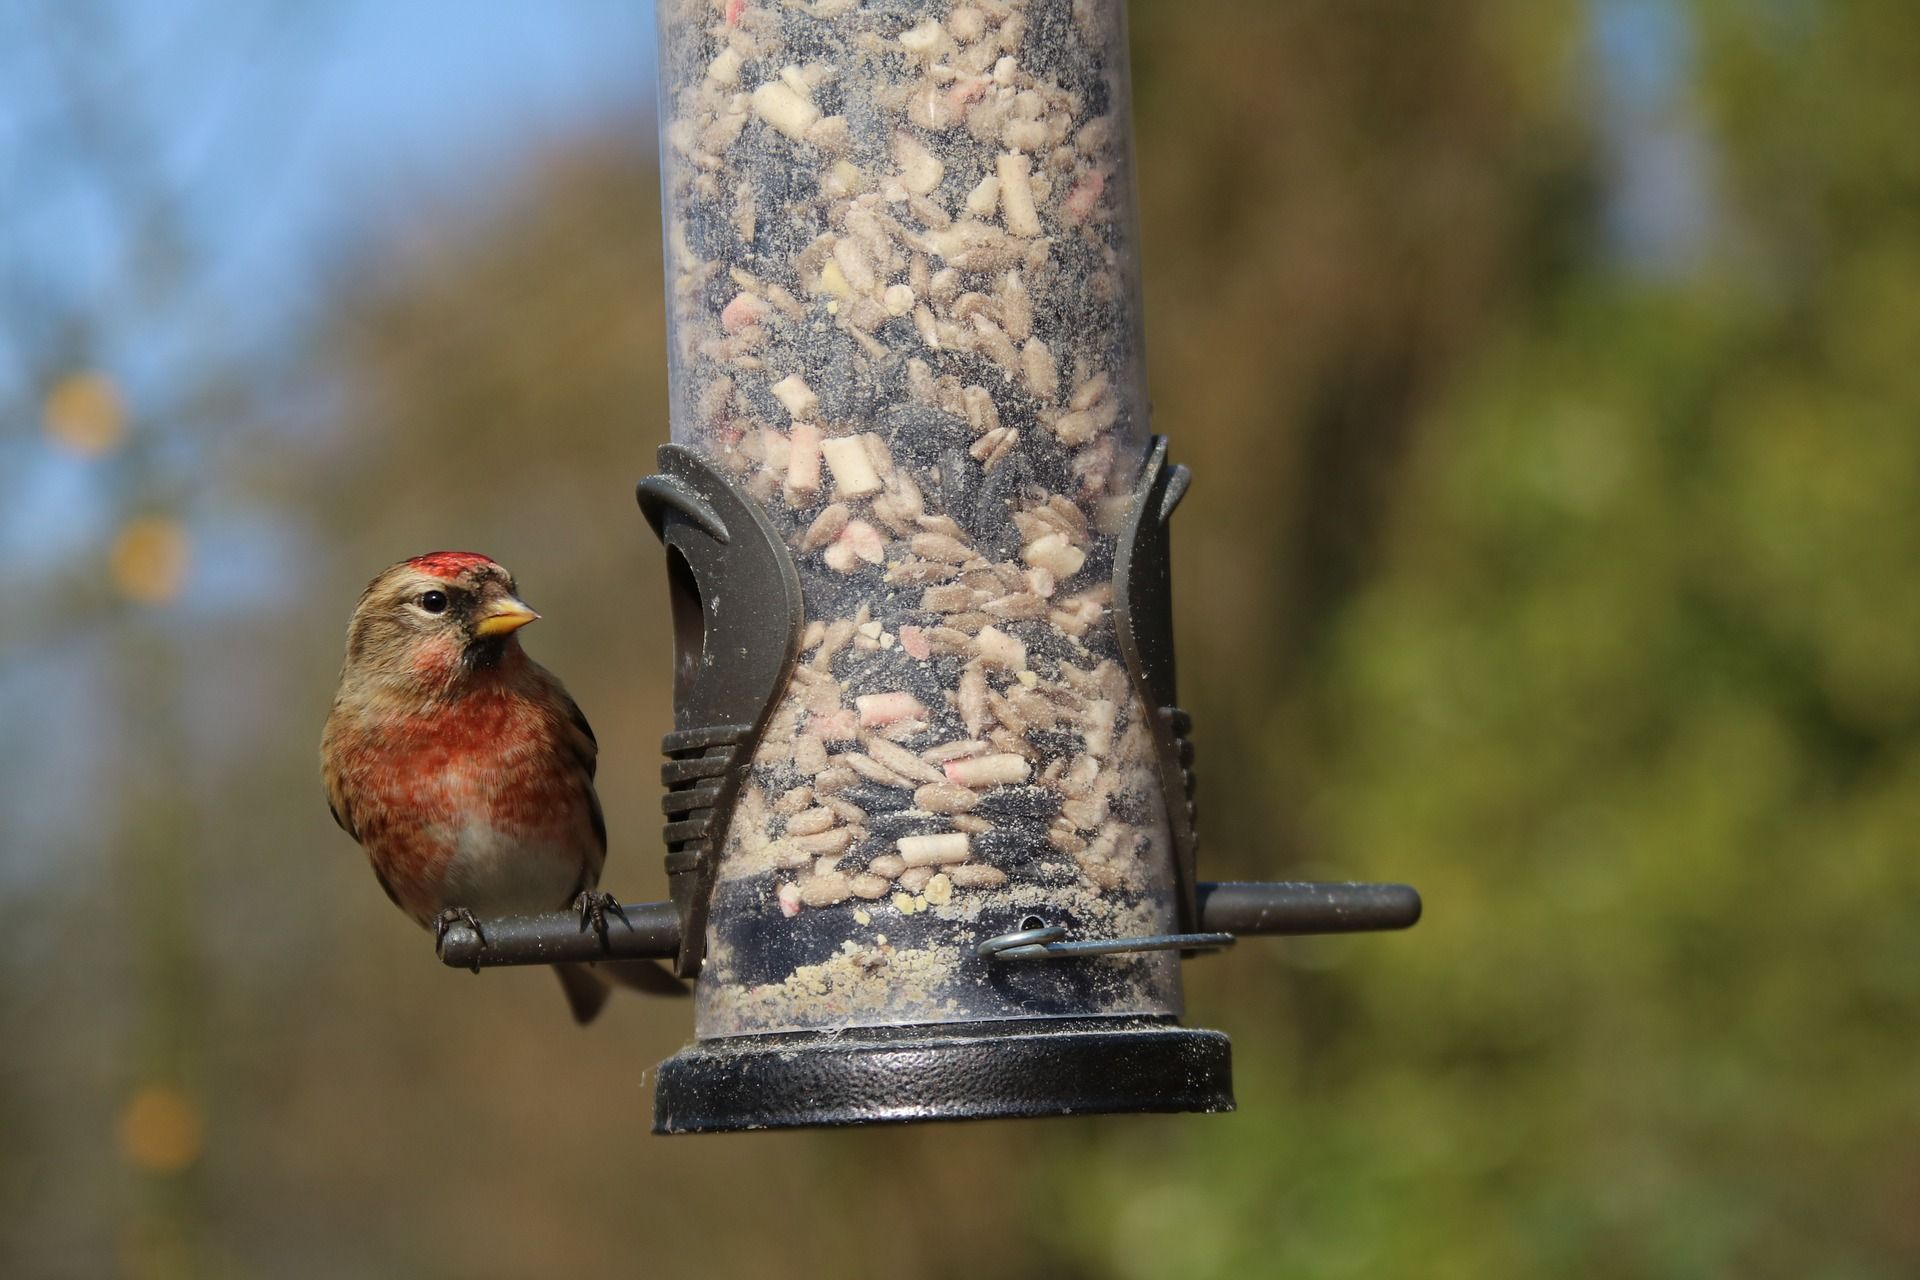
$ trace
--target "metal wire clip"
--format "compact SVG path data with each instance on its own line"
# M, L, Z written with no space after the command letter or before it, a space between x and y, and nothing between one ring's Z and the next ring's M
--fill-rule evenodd
M1134 938L1066 940L1066 928L1059 925L1042 925L992 937L978 944L976 951L980 957L996 960L1026 960L1096 956L1146 951L1213 951L1230 947L1236 941L1232 933L1219 932L1154 935Z

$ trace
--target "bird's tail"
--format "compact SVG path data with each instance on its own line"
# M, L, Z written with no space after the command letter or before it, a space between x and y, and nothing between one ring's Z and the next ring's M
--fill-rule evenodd
M652 960L603 961L597 965L577 964L557 964L552 966L559 979L576 1022L582 1025L589 1023L597 1016L607 999L614 983L645 993L684 996L690 989Z
M559 979L576 1022L582 1025L590 1023L597 1015L608 998L610 988L607 979L583 964L557 964L552 967Z

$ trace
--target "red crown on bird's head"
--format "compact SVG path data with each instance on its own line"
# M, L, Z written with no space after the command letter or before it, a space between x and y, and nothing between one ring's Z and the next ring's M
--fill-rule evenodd
M487 556L476 553L453 551L436 551L417 556L406 562L410 567L429 575L448 580L456 579L470 570L493 565L493 561Z

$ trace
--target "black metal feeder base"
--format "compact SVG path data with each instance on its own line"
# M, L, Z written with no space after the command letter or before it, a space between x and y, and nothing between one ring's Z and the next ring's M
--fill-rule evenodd
M1226 1112L1234 1109L1229 1038L1220 1032L1180 1027L1170 1019L1089 1017L1032 1019L787 1033L711 1039L691 1046L661 1065L655 1095L654 1132L664 1134L737 1131L778 1128L1142 1112Z

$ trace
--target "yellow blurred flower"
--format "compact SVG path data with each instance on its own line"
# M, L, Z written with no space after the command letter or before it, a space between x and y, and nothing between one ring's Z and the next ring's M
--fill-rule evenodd
M81 372L62 377L46 394L43 407L45 433L56 445L78 455L91 458L105 455L119 446L125 434L125 409L119 390L109 378L97 372Z
M128 598L147 604L163 604L175 598L184 586L191 562L191 541L178 521L157 517L145 517L130 521L116 536L109 553L109 565L114 584Z
M179 1173L195 1163L203 1151L203 1118L197 1103L182 1091L170 1085L150 1084L138 1089L120 1113L118 1133L121 1152L129 1164L144 1171L165 1174Z

